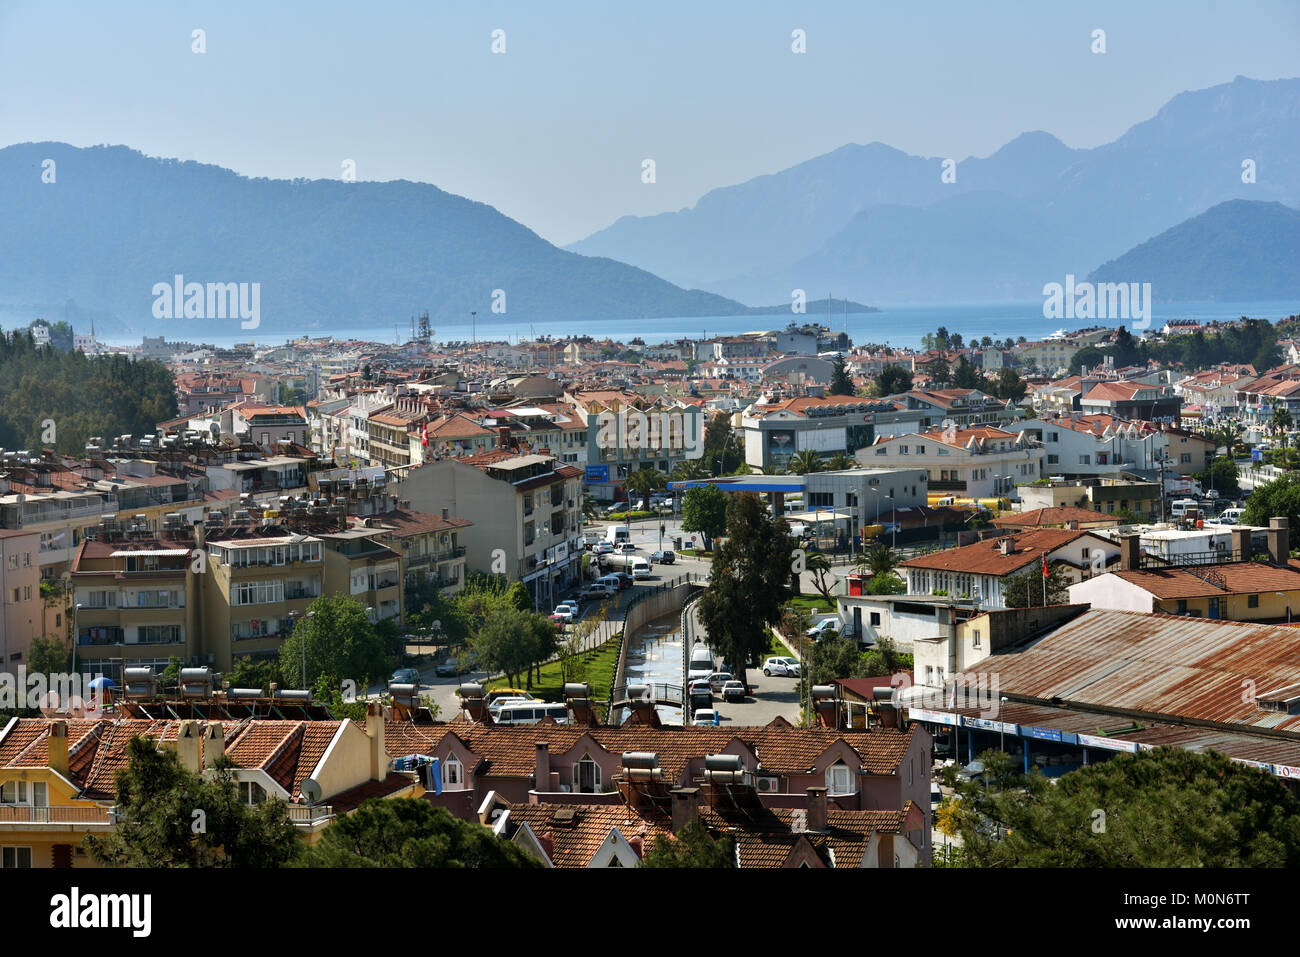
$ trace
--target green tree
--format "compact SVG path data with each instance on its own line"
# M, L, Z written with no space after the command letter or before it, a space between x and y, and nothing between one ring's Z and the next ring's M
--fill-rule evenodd
M965 355L960 355L952 368L951 381L956 388L971 389L982 389L986 384L980 372L974 366Z
M651 493L666 488L665 477L657 469L641 469L631 473L625 480L625 485L630 497L630 502L634 504L636 499L640 498L648 509Z
M1300 804L1274 776L1212 752L1165 747L1124 755L1068 773L1053 783L1036 772L1024 777L1009 756L992 750L981 755L991 784L957 783L961 812L956 818L964 847L963 864L970 867L1150 868L1155 867L1294 867L1300 864Z
M734 496L726 507L727 538L712 562L709 584L700 600L700 616L709 637L710 645L722 654L727 663L743 671L746 660L753 666L769 646L765 627L780 620L783 606L790 596L793 568L792 555L795 544L784 521L772 519L763 505L752 496Z
M484 622L471 637L469 643L479 660L490 668L504 672L516 687L520 676L526 673L531 683L531 667L554 652L558 645L555 624L545 615L504 605L492 609Z
M1220 457L1213 460L1210 467L1205 472L1199 473L1196 477L1204 490L1213 489L1230 497L1238 495L1239 489L1239 468L1231 458L1225 457Z
M1243 524L1268 527L1271 517L1287 517L1291 528L1300 528L1300 474L1288 473L1273 481L1256 487L1246 501L1246 508L1242 518Z
M809 679L812 685L827 684L836 679L848 679L862 677L862 656L854 640L835 634L828 634L808 646L806 657Z
M1027 385L1015 370L1009 367L1003 367L998 372L993 388L993 393L997 398L1014 401L1018 403L1023 400L1027 390Z
M652 868L735 868L734 840L729 836L724 835L715 840L698 820L690 821L671 837L661 836L657 837L643 859L641 867Z
M32 641L26 657L26 662L29 673L40 673L51 674L65 672L70 661L70 650L67 644L59 638L48 636L35 636Z
M275 798L251 808L240 799L230 759L220 755L210 776L205 779L183 767L173 750L160 750L153 739L136 736L127 745L127 766L116 774L118 826L106 835L89 835L85 840L86 849L97 862L114 867L205 867L264 868L286 865L302 848L284 802Z
M1103 363L1106 353L1096 346L1085 346L1073 355L1070 361L1068 370L1071 375L1080 375L1084 367L1092 370Z
M787 467L787 474L800 475L818 472L823 470L823 464L818 452L811 449L806 449L791 454Z
M856 562L856 568L860 571L875 577L891 573L898 566L898 556L889 546L883 543L877 543L868 548L861 553Z
M1285 448L1287 444L1287 432L1293 428L1293 419L1289 410L1285 407L1280 407L1274 410L1271 420L1271 426L1274 433L1280 433L1282 438L1282 447Z
M857 467L857 460L844 451L839 451L834 453L825 460L826 469L830 471L839 471L848 470Z
M906 590L906 581L894 572L883 572L875 575L867 582L864 589L866 593L873 595L885 595L904 594Z
M812 575L814 587L828 604L835 605L831 592L834 581L832 574L832 567L828 557L823 552L808 552L805 558L805 569Z
M1036 561L1026 571L1005 580L1002 590L1004 604L1010 608L1040 607L1044 605L1044 580L1040 561ZM1059 562L1049 562L1046 584L1046 605L1068 604L1068 586L1070 582Z
M703 536L705 548L711 550L713 540L720 536L726 529L727 521L727 494L712 485L691 487L685 493L682 506L682 529L686 532L697 532Z
M951 376L951 372L948 364L942 356L938 356L923 364L922 372L932 380L931 387L948 382Z
M418 798L376 799L364 801L353 813L336 818L324 831L318 843L305 849L296 863L302 866L320 868L358 867L377 868L529 868L541 865L513 844L498 838L486 827L454 817L445 809Z
M837 356L833 364L830 383L827 391L829 395L854 395L856 390L851 377L849 376L843 356Z
M313 689L322 673L357 682L358 688L385 678L393 661L390 648L384 636L371 621L363 605L350 595L336 593L316 598L280 648L280 669L286 680L302 684L304 666L306 675L305 687Z
M912 374L900 366L894 365L887 365L882 370L877 380L878 395L883 396L896 395L910 391L912 387Z

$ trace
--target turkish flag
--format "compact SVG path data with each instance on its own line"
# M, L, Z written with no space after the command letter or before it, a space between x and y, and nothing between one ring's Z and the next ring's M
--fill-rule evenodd
M1048 565L1045 552L1042 556L1042 573L1045 580L1049 577Z

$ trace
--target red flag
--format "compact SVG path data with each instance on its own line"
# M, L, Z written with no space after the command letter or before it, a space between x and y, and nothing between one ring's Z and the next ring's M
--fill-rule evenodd
M429 444L427 429L427 421L425 421L422 426L422 445L427 448Z
M1048 566L1045 551L1042 555L1042 574L1044 579L1047 579L1049 576Z

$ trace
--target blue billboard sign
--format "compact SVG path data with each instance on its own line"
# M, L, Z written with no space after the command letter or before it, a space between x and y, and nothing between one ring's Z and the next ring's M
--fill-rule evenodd
M589 483L602 483L609 482L609 465L587 465L585 471L585 481Z

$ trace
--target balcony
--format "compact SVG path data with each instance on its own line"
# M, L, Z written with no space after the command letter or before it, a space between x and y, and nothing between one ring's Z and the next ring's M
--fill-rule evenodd
M288 601L314 599L320 597L320 589L317 587L308 587L301 586L297 587L286 587L284 591L284 600Z
M302 826L311 826L327 822L335 817L331 805L322 805L310 806L291 804L287 806L289 820L294 824Z
M0 805L0 831L10 826L21 828L36 825L95 825L108 826L114 823L110 808L91 804L84 806L66 806L40 807L24 805Z

